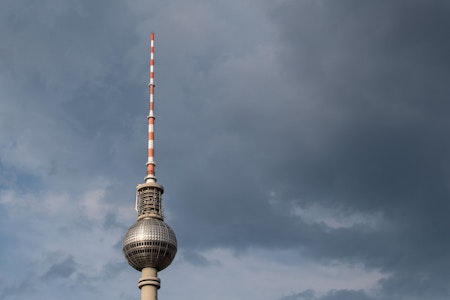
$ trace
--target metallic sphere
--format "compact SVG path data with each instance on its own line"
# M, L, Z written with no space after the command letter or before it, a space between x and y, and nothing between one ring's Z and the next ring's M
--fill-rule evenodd
M177 241L173 230L164 222L155 218L144 218L139 220L133 225L129 229L124 239L123 246L123 252L129 264L134 268L139 271L146 267L150 267L155 268L159 271L164 269L171 264L177 251Z

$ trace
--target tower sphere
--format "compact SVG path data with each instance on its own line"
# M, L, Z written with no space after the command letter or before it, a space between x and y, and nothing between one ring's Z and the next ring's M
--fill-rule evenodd
M123 252L129 264L135 269L139 271L148 267L155 268L159 271L164 269L169 266L174 258L177 251L177 242L176 237L173 231L166 223L159 219L155 218L144 218L139 220L133 225L129 229L124 239L123 246Z

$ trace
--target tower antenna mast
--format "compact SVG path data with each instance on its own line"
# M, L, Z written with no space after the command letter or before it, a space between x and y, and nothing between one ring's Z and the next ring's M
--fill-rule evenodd
M162 210L162 196L164 189L162 185L156 183L154 155L154 123L155 119L154 112L154 33L150 34L150 73L149 90L150 100L148 120L148 145L147 174L142 184L138 184L136 188L136 208L138 215L136 223L130 227L124 238L123 245L123 252L129 264L135 269L141 272L141 277L138 282L138 286L141 290L141 300L157 300L157 291L160 287L160 280L157 276L157 272L162 270L169 266L173 260L177 251L177 242L176 237L172 229L164 222L164 218Z
M149 89L149 104L148 127L148 150L147 171L147 175L145 178L145 182L156 182L155 172L154 151L154 123L155 119L154 112L154 92L155 88L154 79L154 33L152 32L150 36L150 64L149 85L148 83Z

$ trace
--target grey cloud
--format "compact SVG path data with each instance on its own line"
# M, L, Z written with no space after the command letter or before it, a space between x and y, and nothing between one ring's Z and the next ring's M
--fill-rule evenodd
M352 290L337 290L339 291L334 291L330 292L325 296L320 298L320 300L369 300L374 299L368 296L367 296L365 292L360 290L356 291Z
M181 253L177 253L178 256L181 256L181 260L185 260L192 264L193 265L200 267L205 267L218 264L218 262L209 260L209 259L195 251L191 251L187 250L189 251L182 251Z
M105 219L103 223L103 227L107 230L110 229L119 228L123 228L123 224L120 224L117 220L117 216L113 213L108 213L105 215Z
M2 283L0 285L1 289L0 296L4 299L18 299L15 297L20 296L25 296L31 293L35 292L35 287L33 283L31 282L31 278L26 278L25 280L19 281L19 282L15 284L9 285Z
M42 277L42 279L58 279L60 278L65 279L69 277L76 272L77 268L77 264L74 260L73 257L69 256L62 261L56 263L52 265Z
M280 298L280 300L312 300L316 299L312 290L308 290L306 291L305 291Z
M373 298L368 296L364 291L360 290L333 290L329 292L325 295L321 297L316 296L314 292L310 290L309 290L294 294L280 298L280 300L372 300Z
M104 265L102 274L101 275L101 280L105 280L116 277L128 267L128 265L125 261L117 262L113 262L111 261Z

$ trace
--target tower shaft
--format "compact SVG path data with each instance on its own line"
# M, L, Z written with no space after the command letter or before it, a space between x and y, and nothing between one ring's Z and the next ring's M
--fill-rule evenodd
M139 280L138 285L141 290L141 300L157 300L157 291L160 287L160 280L157 276L157 270L154 268L144 268L141 273L141 277Z

